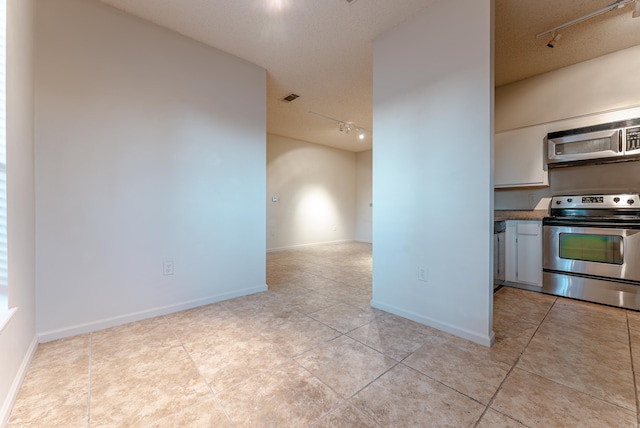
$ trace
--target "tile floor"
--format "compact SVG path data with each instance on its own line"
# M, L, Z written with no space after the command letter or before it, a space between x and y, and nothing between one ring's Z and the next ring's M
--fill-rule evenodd
M636 373L640 373L640 313L627 311L509 288L500 289L495 295L494 316L495 346L490 349L369 307L371 296L371 245L353 243L325 245L268 254L267 292L40 345L10 417L9 427L248 427L558 427L638 427Z

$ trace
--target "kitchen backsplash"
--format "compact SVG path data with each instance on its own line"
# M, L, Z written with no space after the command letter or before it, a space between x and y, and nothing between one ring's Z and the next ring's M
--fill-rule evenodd
M519 210L524 209L546 209L551 196L559 194L606 193L640 192L640 161L630 161L618 163L595 165L574 166L561 168L554 168L549 171L549 187L542 188L504 189L497 189L494 194L494 203L495 209Z

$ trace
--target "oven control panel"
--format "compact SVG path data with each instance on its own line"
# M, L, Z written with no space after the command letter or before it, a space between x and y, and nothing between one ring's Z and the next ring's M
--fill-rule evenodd
M632 151L640 149L640 127L636 127L632 128L626 128L626 151Z
M636 208L640 207L640 195L637 193L630 193L626 194L594 195L573 195L553 196L550 208L577 209L615 209Z

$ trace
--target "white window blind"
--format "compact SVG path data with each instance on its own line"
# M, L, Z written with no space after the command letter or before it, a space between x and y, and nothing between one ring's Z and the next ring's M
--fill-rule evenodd
M7 269L7 206L6 165L6 0L0 0L0 311L7 309L8 276Z

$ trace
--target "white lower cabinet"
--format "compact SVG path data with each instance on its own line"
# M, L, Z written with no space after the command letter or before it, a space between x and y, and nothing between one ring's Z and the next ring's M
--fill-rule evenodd
M506 244L505 277L506 281L525 284L533 286L542 286L542 246L541 221L537 220L511 220L506 222Z

